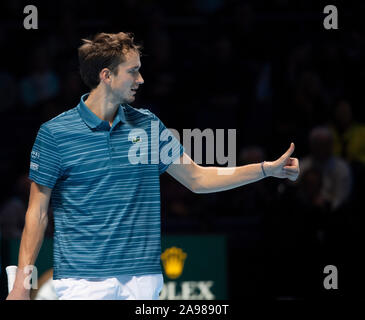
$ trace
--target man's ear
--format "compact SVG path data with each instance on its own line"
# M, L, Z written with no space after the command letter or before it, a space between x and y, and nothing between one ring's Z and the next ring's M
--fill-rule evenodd
M99 75L100 81L106 83L110 83L111 77L111 70L107 68L103 68L100 72Z

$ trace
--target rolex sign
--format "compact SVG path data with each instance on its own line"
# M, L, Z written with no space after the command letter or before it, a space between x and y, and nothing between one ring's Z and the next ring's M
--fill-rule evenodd
M162 250L161 259L164 275L164 286L159 299L166 300L204 300L227 299L226 276L226 245L224 236L213 236L209 235L203 236L192 236L165 236L162 240Z

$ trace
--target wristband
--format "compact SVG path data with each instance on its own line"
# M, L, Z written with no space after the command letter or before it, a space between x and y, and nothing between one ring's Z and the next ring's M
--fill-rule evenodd
M264 170L264 163L266 161L261 162L261 167L263 174L264 178L265 177L267 176Z

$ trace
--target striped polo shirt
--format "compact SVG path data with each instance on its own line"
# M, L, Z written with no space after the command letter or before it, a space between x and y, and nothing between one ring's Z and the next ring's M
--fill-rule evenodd
M90 278L113 277L121 275L140 275L161 273L160 252L160 184L159 175L163 173L173 161L177 160L184 152L182 145L155 115L146 109L136 109L125 103L119 106L112 126L99 118L84 104L87 94L82 96L79 105L42 124L38 132L31 154L29 178L39 184L52 188L51 204L54 212L55 231L54 238L54 279L69 278Z

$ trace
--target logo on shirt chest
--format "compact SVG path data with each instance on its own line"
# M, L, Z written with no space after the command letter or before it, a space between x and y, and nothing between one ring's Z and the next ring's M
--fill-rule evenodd
M142 141L141 137L137 136L136 137L132 137L132 143L138 143Z
M167 128L160 133L159 125L159 121L151 121L150 127L147 127L147 131L143 128L134 128L129 132L128 139L131 143L128 152L128 159L130 164L157 164L161 163L168 165L175 159L179 158L180 153L179 142L174 138L172 133Z

